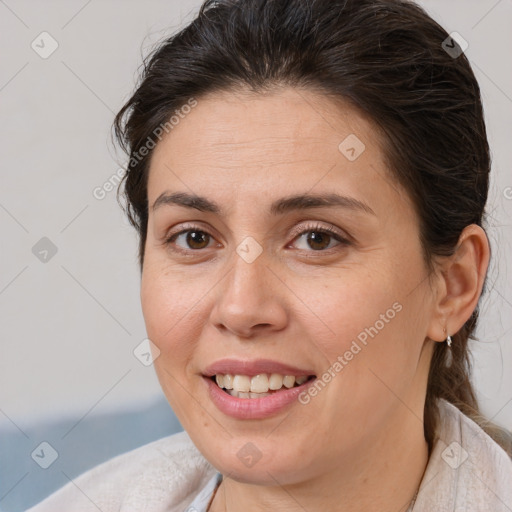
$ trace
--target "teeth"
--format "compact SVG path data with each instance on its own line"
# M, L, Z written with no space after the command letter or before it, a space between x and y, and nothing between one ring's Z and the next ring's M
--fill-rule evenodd
M250 394L250 398L260 398L271 395L267 392L261 393L255 393L251 392Z
M280 390L283 384L283 376L279 374L271 374L269 381L269 388L272 390Z
M295 378L296 383L299 385L303 384L308 378L307 376L300 376ZM226 377L228 376L224 376L224 385L226 385Z
M235 391L242 392L249 392L250 390L251 385L251 381L249 377L248 376L240 375L235 375L233 379L233 388Z
M227 374L225 376L224 374L224 379L223 386L220 386L228 390L234 389L233 388L233 375Z
M300 385L308 380L308 376L302 375L297 377L290 375L284 375L274 373L269 375L265 374L260 374L253 376L226 374L225 375L219 374L215 375L215 380L218 386L224 389L232 396L240 398L259 398L270 395L269 391L278 391L284 387L290 389L296 385Z
M266 374L262 374L252 377L251 380L250 391L257 393L263 393L268 392L269 388L269 383L268 378Z
M292 388L294 386L295 382L295 377L293 376L285 376L283 380L283 385L288 388Z
M239 398L260 398L265 397L270 395L272 393L258 393L248 392L250 393L244 392L239 392L232 390L227 390L228 393L232 396Z

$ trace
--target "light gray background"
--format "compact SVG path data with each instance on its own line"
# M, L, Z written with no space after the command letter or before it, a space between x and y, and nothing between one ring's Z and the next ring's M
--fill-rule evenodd
M115 174L126 158L110 144L110 128L114 115L133 90L141 59L157 41L173 32L198 10L199 1L44 1L0 0L0 131L1 184L0 193L0 223L2 235L0 262L0 325L2 331L0 365L0 432L9 432L9 441L2 446L0 489L1 510L17 510L67 481L61 471L71 476L112 455L180 428L170 412L165 412L161 392L152 367L147 367L134 357L133 350L146 337L139 301L139 278L136 237L117 204L114 191L99 201L91 193ZM512 1L428 0L420 2L449 32L458 31L470 45L466 51L482 89L493 160L488 232L493 252L488 291L483 300L478 335L482 342L474 343L475 381L484 414L512 429L512 292L510 283L512 191L512 61L509 54L512 48ZM59 453L60 480L34 464L30 452L48 438ZM44 30L58 42L58 49L45 60L30 47ZM137 432L145 428L132 421L144 407L163 423L161 430ZM50 238L58 252L46 262L41 262L31 250L42 237ZM115 413L118 421L108 435L126 444L107 443L93 423L109 417L106 413ZM83 452L96 448L100 453L92 459Z

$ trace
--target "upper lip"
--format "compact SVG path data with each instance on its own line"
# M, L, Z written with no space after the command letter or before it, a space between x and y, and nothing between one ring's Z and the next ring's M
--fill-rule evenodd
M210 377L219 374L226 375L224 374L254 376L260 374L266 374L277 373L283 375L301 376L306 375L314 375L314 372L310 370L293 366L277 361L266 359L245 360L231 359L227 358L216 361L207 367L203 372L203 376Z

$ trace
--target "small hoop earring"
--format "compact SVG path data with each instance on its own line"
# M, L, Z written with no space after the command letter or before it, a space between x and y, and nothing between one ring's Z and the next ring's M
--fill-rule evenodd
M448 334L446 341L447 344L449 348L451 348L452 342L451 336L449 335Z

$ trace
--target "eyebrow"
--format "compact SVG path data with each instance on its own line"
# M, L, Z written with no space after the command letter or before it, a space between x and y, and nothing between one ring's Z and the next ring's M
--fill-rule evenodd
M301 194L284 197L273 202L270 207L270 214L275 215L283 214L291 211L327 207L338 207L347 209L376 216L374 210L366 203L355 198L341 195L334 193L327 193L323 194ZM222 214L222 208L216 203L202 196L194 194L182 192L168 193L164 191L155 201L152 207L153 211L164 205L176 205L188 208L196 209L203 212L218 214Z

